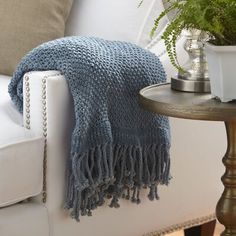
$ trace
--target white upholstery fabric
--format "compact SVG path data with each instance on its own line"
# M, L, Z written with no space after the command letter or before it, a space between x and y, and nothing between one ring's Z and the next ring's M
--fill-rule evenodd
M0 76L0 149L0 207L12 204L32 196L38 195L41 191L42 187L42 171L43 149L44 142L43 138L39 136L35 136L33 132L25 129L22 125L22 116L14 107L7 92L9 78L5 76Z
M150 41L149 33L153 25L154 20L163 9L163 7L160 1L152 0L145 0L139 9L138 6L141 0L95 0L75 0L69 19L67 23L66 32L67 35L72 35L95 36L111 40L119 40L137 43L142 46L146 46ZM162 26L166 23L166 19L162 21Z
M3 208L0 209L0 235L3 236L50 236L49 231L48 214L46 207L41 204L34 203L30 202L31 203L24 203L16 204L12 206Z

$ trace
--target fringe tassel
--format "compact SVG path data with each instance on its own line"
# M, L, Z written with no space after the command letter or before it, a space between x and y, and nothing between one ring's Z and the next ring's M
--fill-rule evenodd
M122 197L134 203L139 204L141 201L139 195L142 188L148 187L150 190L148 196L149 200L159 199L157 188L158 184L168 184L170 178L169 174L170 168L169 147L165 145L147 145L142 148L139 146L132 146L112 145L107 143L107 144L99 146L81 155L74 155L70 164L68 174L68 184L65 207L67 209L72 209L71 213L72 217L79 221L80 216L83 215L91 216L93 210L105 203L105 198L112 198L110 205L110 207L119 208L119 199Z

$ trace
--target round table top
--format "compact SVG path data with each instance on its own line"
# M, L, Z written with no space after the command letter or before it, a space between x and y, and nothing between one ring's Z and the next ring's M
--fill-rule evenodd
M196 93L182 92L176 91L171 89L170 84L162 84L160 85L153 85L145 88L140 91L139 95L139 99L141 106L145 109L159 114L168 116L172 117L189 119L202 120L225 121L236 121L236 102L224 103L212 98L210 93Z

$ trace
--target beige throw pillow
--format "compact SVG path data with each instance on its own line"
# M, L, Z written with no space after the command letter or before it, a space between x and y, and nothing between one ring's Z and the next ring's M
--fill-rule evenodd
M12 75L17 65L23 56L32 49L42 43L64 36L65 24L71 8L73 0L0 0L0 74Z

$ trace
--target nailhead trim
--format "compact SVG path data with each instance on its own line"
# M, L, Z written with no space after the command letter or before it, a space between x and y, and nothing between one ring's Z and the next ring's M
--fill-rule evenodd
M31 128L30 125L30 90L29 81L29 77L27 74L24 78L26 95L25 104L26 108L25 110L26 114L25 116L26 118L25 123L25 127L26 129L30 129Z
M42 111L43 109L42 116L43 121L42 125L43 135L45 139L44 147L44 151L43 170L43 183L42 202L45 203L46 203L47 199L47 130L48 132L47 125L47 92L46 94L47 86L47 82L46 84L47 78L54 76L58 76L62 74L59 73L57 74L44 76L44 77L42 80Z
M46 187L47 187L46 180L47 160L47 117L46 108L47 110L46 103L46 79L50 76L45 76L42 81L42 96L43 114L43 128L42 126L43 131L43 135L45 139L44 147L44 151L43 170L43 185L42 198L42 202L44 202L45 203L47 198ZM25 116L26 118L25 123L25 127L30 130L30 88L29 77L27 74L24 78L25 84L25 97L26 95L25 102Z
M211 215L199 218L193 220L187 221L183 223L178 224L159 230L142 235L145 236L164 236L164 235L172 233L178 231L193 227L199 225L209 222L216 219L216 218L215 214L211 214Z
M45 76L42 80L42 98L43 114L42 112L43 118L43 134L45 139L44 144L44 152L43 169L43 184L42 201L44 203L46 203L47 199L47 114L46 109L47 111L46 91L46 79L50 76Z
M42 115L43 121L42 125L43 135L45 139L44 144L44 150L43 169L43 182L42 201L44 203L46 203L47 197L47 122L47 100L46 91L47 87L46 82L47 78L54 76L58 76L62 74L59 73L57 74L44 76L42 80L42 98L42 111L43 109ZM25 108L25 116L26 118L25 123L25 127L30 130L30 87L29 76L25 75L24 79L25 83Z

